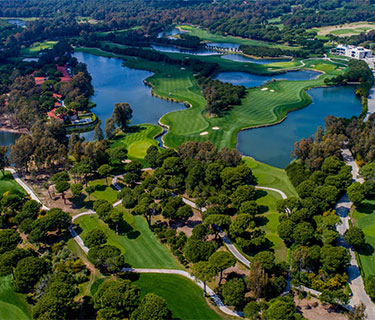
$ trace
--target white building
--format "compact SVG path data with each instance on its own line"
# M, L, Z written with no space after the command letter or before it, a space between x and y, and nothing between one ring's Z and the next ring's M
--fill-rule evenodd
M357 59L363 59L367 58L372 57L372 50L363 48L364 47L359 47L348 45L344 45L340 44L331 52L338 55L340 55L345 56Z

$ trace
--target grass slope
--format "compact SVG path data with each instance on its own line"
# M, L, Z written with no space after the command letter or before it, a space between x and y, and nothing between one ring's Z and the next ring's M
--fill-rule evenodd
M176 26L184 31L188 31L190 35L197 36L203 40L214 42L229 42L239 44L255 46L260 46L275 47L285 49L292 49L294 48L286 45L278 44L256 40L237 37L231 36L224 36L217 34L212 34L207 30L193 26L183 25Z
M7 276L0 277L0 319L14 320L18 320L31 319L31 316L29 310L30 308L27 303L24 295L14 292L12 285L12 280L11 275Z
M144 218L140 216L133 216L127 213L123 213L127 222L130 226L125 234L126 235L118 235L112 230L101 220L96 216L85 216L78 218L75 222L79 225L82 230L81 236L83 239L88 232L96 228L103 230L108 235L108 244L119 248L125 255L125 261L133 267L140 268L158 268L179 269L181 268L178 263L165 247L157 240L152 232L149 228Z
M366 276L375 275L375 200L366 200L354 211L353 216L355 220L355 224L362 229L365 234L366 243L368 244L366 250L361 251L359 255L362 268L362 270Z
M258 185L262 186L275 188L280 190L284 192L288 197L299 197L294 187L290 181L285 171L285 170L274 167L255 160L249 157L243 157L243 159L247 165L251 168L258 181Z
M129 159L142 159L145 157L147 149L152 145L158 146L158 142L154 138L162 133L163 129L159 126L151 124L142 124L142 125L131 126L133 132L124 134L124 133L117 134L112 141L111 147L114 148L119 146L123 146L127 148L128 154Z
M14 193L25 194L24 190L13 178L12 174L8 172L2 173L0 171L0 193L1 195L5 193L6 192L10 192Z
M142 297L143 296L148 293L154 293L160 296L166 300L168 307L173 312L173 318L176 318L184 320L190 320L203 319L207 320L212 319L223 319L215 311L208 306L203 296L203 293L201 289L191 281L180 276L176 275L154 274L140 274L140 279L133 283L141 288Z

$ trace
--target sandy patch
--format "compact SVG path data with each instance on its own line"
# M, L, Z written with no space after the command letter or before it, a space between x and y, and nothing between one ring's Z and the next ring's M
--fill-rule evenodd
M221 128L216 126L211 128L214 130L219 130Z
M271 89L270 92L275 92L275 90Z
M186 223L181 222L177 222L172 225L172 228L176 229L177 233L182 232L184 232L189 238L192 234L192 230L194 227L194 226L202 223L202 219L201 214L199 211L195 210L193 210L193 216L189 217L189 218L186 222Z
M262 88L261 91L265 91L269 89L267 88Z
M319 300L315 298L305 299L299 299L297 295L294 298L298 309L306 319L313 320L322 320L320 319L329 320L344 320L348 319L338 308L331 305L323 305Z
M206 131L199 134L202 136L207 135L209 133Z

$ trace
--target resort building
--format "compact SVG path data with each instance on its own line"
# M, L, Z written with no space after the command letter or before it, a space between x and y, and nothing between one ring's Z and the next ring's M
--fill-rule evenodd
M372 50L361 47L358 47L349 45L345 45L339 44L336 48L331 50L332 55L333 54L350 57L356 59L363 59L373 57Z

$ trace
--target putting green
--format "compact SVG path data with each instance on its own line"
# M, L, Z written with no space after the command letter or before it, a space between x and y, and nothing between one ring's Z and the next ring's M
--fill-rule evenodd
M128 133L121 133L117 134L111 142L111 148L113 148L121 146L125 146L128 151L128 158L138 160L143 159L146 154L147 149L152 145L158 146L158 142L154 138L159 135L164 131L160 126L151 124L143 124L141 125L136 125L131 127L132 132Z
M155 145L154 144L152 140L143 140L139 141L136 141L129 145L128 149L128 153L129 157L138 158L143 159L146 155L147 150L151 145Z

